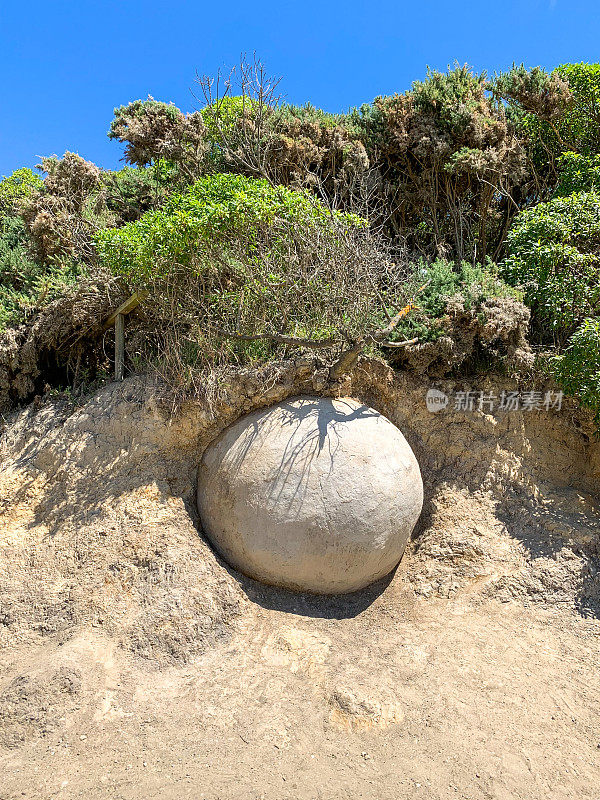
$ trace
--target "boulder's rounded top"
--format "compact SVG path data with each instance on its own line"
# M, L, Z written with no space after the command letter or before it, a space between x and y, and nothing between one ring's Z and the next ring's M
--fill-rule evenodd
M223 432L206 450L199 469L198 504L205 533L217 549L234 567L256 579L290 588L325 593L348 592L362 587L390 571L398 563L422 507L422 482L416 458L400 431L385 416L356 400L303 396L251 413Z

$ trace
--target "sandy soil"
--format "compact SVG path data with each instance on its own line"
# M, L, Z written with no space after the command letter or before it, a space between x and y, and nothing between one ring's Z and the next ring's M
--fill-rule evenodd
M181 666L159 669L129 655L98 630L82 630L63 644L51 643L4 659L2 676L14 699L13 732L21 738L3 751L0 798L205 798L209 799L308 798L499 798L598 798L600 794L600 624L571 614L491 601L474 605L468 599L416 601L402 573L365 609L322 609L315 600L308 612L265 608L259 603L230 641ZM75 690L52 690L52 678L61 672L75 678ZM15 673L28 675L28 684L10 682Z
M0 471L0 798L171 798L269 800L440 798L488 799L600 798L600 590L598 484L600 457L586 422L573 415L506 419L485 416L433 418L423 408L423 388L373 369L344 391L375 404L401 427L417 454L426 482L426 506L416 537L396 573L367 590L338 599L294 595L260 585L226 568L202 539L193 510L194 471L205 443L241 412L259 404L257 390L237 385L218 412L188 408L175 422L162 414L147 387L133 382L108 388L79 408L58 404L32 406L9 421L3 436ZM271 400L308 390L302 369L272 384Z

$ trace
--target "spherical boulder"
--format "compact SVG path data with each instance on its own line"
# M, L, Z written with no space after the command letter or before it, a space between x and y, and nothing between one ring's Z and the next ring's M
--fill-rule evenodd
M354 592L388 573L398 564L422 508L423 486L418 463L403 435L390 421L375 410L352 399L334 399L308 396L295 398L242 417L208 446L201 461L198 479L198 506L203 530L212 544L230 565L256 580L285 588L323 594Z

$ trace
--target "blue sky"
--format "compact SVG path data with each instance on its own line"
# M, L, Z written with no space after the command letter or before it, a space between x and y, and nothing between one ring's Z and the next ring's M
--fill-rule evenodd
M106 138L114 106L151 94L157 99L172 101L186 111L195 108L191 92L195 72L210 73L236 63L241 53L256 51L270 72L284 77L280 88L291 103L311 102L330 111L341 111L385 93L405 90L426 72L426 64L441 70L456 60L490 72L508 67L514 61L549 68L568 61L600 61L600 7L597 0L506 0L495 4L478 2L375 0L268 2L187 2L183 0L106 0L70 2L63 0L0 0L0 177L23 165L34 166L39 156L72 150L106 168L118 167L122 154L120 146Z

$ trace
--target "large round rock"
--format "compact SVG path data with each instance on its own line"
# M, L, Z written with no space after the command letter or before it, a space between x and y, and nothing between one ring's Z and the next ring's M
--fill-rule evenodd
M296 590L333 594L354 591L389 573L399 561L422 508L423 488L419 467L413 452L400 431L376 410L350 399L300 397L245 416L221 434L205 451L199 470L198 505L203 529L214 546L233 567L259 581Z

